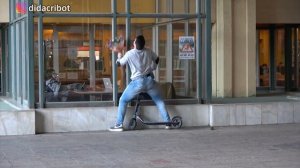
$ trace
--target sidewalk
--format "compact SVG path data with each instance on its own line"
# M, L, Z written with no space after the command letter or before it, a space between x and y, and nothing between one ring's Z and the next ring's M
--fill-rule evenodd
M284 168L300 168L300 124L281 124L279 125L266 125L252 126L230 127L218 127L213 131L206 127L201 127L186 129L171 130L157 129L148 129L132 131L118 132L109 132L105 131L91 132L64 133L18 136L0 136L0 168L110 168L169 168L173 167L178 168Z

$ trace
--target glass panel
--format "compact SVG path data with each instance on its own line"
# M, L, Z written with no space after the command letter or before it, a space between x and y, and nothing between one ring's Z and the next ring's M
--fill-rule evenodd
M298 48L297 46L297 51L298 65L298 92L300 89L300 27L298 27L297 30L298 37L297 44Z
M153 33L152 29L155 24L155 19L153 18L133 18L132 21L131 30L132 28L131 35L131 41L133 42L136 36L139 35L143 35L145 39L146 42L145 47L150 48L154 50L153 45Z
M28 69L29 61L29 57L27 53L28 49L28 47L26 47L26 39L28 39L28 33L26 33L27 27L26 29L27 24L27 20L23 20L21 26L22 24L21 30L22 40L21 44L22 48L22 62L24 63L22 72L23 84L22 89L23 87L23 98L27 100L28 100L29 96L28 91L27 87L28 89L29 74Z
M195 0L159 0L156 4L156 0L144 0L143 3L140 3L140 0L131 0L131 9L132 13L183 13L181 14L195 13ZM173 5L173 10L172 8Z
M45 11L43 12L47 12L63 13L67 12L76 13L111 13L111 0L71 0L73 1L67 0L43 0L43 8ZM38 9L36 8L35 8L36 10Z
M9 10L10 15L9 13L10 21L13 21L15 18L15 14L17 13L16 10ZM11 0L10 2L9 0L9 7L13 9L15 9L15 1Z
M168 7L172 5L168 4L170 2L167 0L160 0L162 1L158 1L158 8L157 6L158 10L158 13L171 13L171 9Z
M4 81L2 81L4 86L6 87L2 89L6 89L1 91L5 92L3 91L8 92L10 91L10 84L9 71L10 73L9 69L10 65L9 64L9 54L8 56L9 50L9 33L8 29L10 28L8 28L3 31L5 31L4 38L8 40L5 40L3 45L5 53L4 52L5 59L3 60L6 66L5 68L6 68L5 74L6 78L6 80Z
M259 68L260 82L259 86L265 87L269 87L270 83L270 75L269 71L270 59L270 35L269 30L259 30Z
M277 86L284 87L285 83L285 55L284 40L284 29L277 29L279 30L275 30L275 53L276 71L276 82Z
M38 91L39 86L38 81L39 81L38 66L38 46L39 48L38 43L38 26L37 24L38 20L35 16L34 21L34 31L33 29L34 37L34 52L33 50L34 54L34 86L35 90L34 91L35 101L38 102L39 100L39 89Z
M292 43L292 48L291 46L292 52L292 86L293 90L298 90L300 87L300 58L299 43L300 41L299 28L295 27L293 28L292 29L292 39L291 37Z
M46 101L112 101L112 68L111 51L105 46L107 41L111 39L111 23L102 18L60 18L58 23L56 18L44 18L44 27L45 67L46 94L45 95Z
M156 0L143 0L142 4L140 0L131 0L131 12L134 13L156 13ZM164 2L167 0L161 0L160 1Z
M187 98L191 98L195 97L196 88L197 84L196 79L196 63L195 59L179 59L179 37L181 36L188 35L195 38L196 36L195 22L190 21L189 23L185 23L181 21L180 23L173 22L171 26L167 24L158 26L157 36L155 37L153 32L156 32L156 24L151 23L137 24L132 24L132 38L139 34L144 34L146 41L146 46L153 49L157 53L160 58L158 69L156 71L156 79L161 85L164 98L171 99L180 98L178 99ZM170 36L170 31L173 31L173 36ZM171 28L174 30L169 30ZM169 49L172 48L172 51Z
M15 58L16 64L20 62L21 62L21 47L20 43L21 37L20 26L21 26L20 22L18 22L14 25L16 25L16 39L18 39L15 44L16 50ZM22 80L21 71L23 64L19 64L18 66L17 64L15 71L16 69L16 83L19 84L15 86L17 87L16 89L16 93L18 98L20 98L22 93L21 92L21 84L20 86Z
M126 32L125 19L123 18L118 18L117 21L117 37L120 41L122 44L126 45L125 41L124 41L126 36ZM117 83L119 91L121 91L125 89L126 85L126 67L123 67L121 66L117 68Z
M125 6L126 8L125 1L127 0L117 0L117 12L120 13L125 13Z
M197 81L196 83L196 71L195 50L196 28L195 22L186 23L173 23L173 36L172 40L173 56L173 82L176 92L176 98L190 98L195 97ZM190 58L186 59L182 57L179 57L179 53L184 54L191 54L195 56L193 58L189 56ZM179 44L179 40L181 36L185 36L185 41Z
M196 7L195 0L173 0L173 13L179 13L188 14L188 13L192 14L192 13L194 14L196 10Z
M11 97L14 98L16 97L15 93L16 93L15 83L16 85L15 70L16 70L15 65L16 61L15 60L16 57L14 56L16 55L15 50L15 45L16 37L15 35L16 31L15 24L13 25L11 25L10 30L10 60L9 74L10 82L9 80L11 87L11 91L10 89Z
M167 82L166 74L166 70L167 64L166 64L167 44L167 26L165 25L158 27L158 54L160 58L159 69L159 81L162 82Z
M3 88L2 83L2 57L4 49L4 44L2 44L2 39L3 41L4 37L2 37L2 31L3 31L5 30L0 30L0 93L2 93L2 86Z

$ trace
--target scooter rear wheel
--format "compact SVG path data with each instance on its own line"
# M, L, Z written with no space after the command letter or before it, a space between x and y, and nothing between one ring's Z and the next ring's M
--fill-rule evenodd
M172 122L171 126L174 128L181 128L182 124L182 118L180 116L176 116L172 118Z
M134 130L136 128L137 124L136 118L132 118L129 123L128 129L130 130Z

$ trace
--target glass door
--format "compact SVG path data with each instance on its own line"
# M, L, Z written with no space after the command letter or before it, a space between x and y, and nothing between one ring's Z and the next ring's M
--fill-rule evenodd
M0 29L0 95L2 95L2 62L3 48L2 50L3 47L2 40L3 42L2 31L4 31Z
M291 57L292 55L291 62L292 66L291 70L292 70L291 82L292 86L291 89L294 90L299 90L300 88L300 35L299 31L300 27L293 27L291 30Z
M264 90L273 90L279 91L284 89L286 91L296 91L300 89L300 35L299 31L300 27L293 25L265 25L262 27L257 29L257 87L259 91Z
M157 52L160 58L160 62L159 66L158 71L159 76L157 80L162 83L171 83L173 92L175 92L172 96L172 98L181 99L190 98L194 98L196 95L196 87L197 85L195 68L196 70L196 62L195 58L183 58L178 55L184 51L181 51L180 39L185 38L189 38L196 39L196 25L194 20L185 20L183 21L176 21L166 24L158 26L157 34L158 34L157 40L158 40ZM196 41L192 41L190 45L193 50L195 49L195 45Z
M275 67L276 65L275 73L276 87L279 88L284 88L285 84L285 57L284 36L285 30L282 28L275 30L275 48L274 46L275 52Z
M270 84L270 30L266 29L261 29L263 30L258 30L258 41L257 39L258 45L257 43L258 51L258 72L259 76L258 81L259 79L258 87L260 87L269 88Z

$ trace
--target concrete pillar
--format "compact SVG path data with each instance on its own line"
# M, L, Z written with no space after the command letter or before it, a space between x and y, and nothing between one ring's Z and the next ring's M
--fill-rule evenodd
M217 0L216 5L216 21L215 28L213 28L213 31L216 31L216 53L215 61L216 65L216 93L216 97L232 97L232 0Z
M256 93L256 48L255 44L256 30L256 0L216 0L216 5L211 7L215 9L216 21L213 21L212 34L212 91L213 97L245 97L254 96Z
M232 0L233 14L232 23L233 29L232 43L233 63L233 97L247 97L256 95L256 47L255 43L256 31L256 0Z
M1 3L0 8L0 23L8 23L9 21L9 0L0 0L0 5Z

